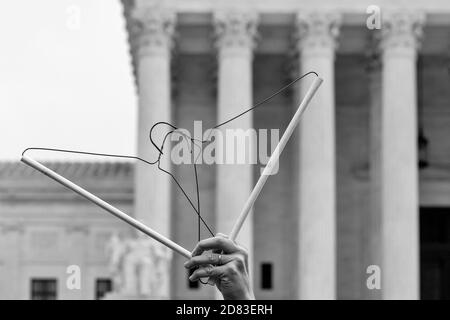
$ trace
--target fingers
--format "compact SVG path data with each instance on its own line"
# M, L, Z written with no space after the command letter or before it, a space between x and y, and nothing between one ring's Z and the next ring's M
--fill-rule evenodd
M219 278L223 275L225 271L225 267L223 266L214 267L211 265L205 267L199 268L193 272L189 279L191 282L197 281L201 278L209 277L210 279L213 278Z
M200 241L196 246L192 252L192 256L196 256L201 255L204 251L213 249L214 250L220 250L226 253L232 253L240 250L236 244L231 240L222 236L217 236L217 237L205 239Z
M244 247L235 241L233 241L239 250L245 254L248 254L248 250ZM228 239L229 239L228 235L226 235L222 233L218 233L217 232L216 237L222 237ZM217 250L213 250L214 253L221 253L221 251L216 249Z
M198 256L194 256L184 264L184 267L188 269L191 268L202 265L210 264L215 265L222 265L228 263L233 260L233 257L228 255L217 253L211 253L209 254L203 254Z
M211 251L214 253L220 254L224 252L220 249L215 249ZM224 234L220 233L218 233L217 232L216 237L219 237L228 238L228 236Z

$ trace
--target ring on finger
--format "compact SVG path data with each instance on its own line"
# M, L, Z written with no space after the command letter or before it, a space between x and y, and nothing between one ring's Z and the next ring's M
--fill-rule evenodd
M216 264L221 265L222 265L222 256L220 253L218 256L218 263Z

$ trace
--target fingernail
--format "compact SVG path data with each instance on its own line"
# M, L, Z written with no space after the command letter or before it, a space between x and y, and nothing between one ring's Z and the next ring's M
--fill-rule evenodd
M186 261L184 264L185 269L186 268L189 268L189 261Z

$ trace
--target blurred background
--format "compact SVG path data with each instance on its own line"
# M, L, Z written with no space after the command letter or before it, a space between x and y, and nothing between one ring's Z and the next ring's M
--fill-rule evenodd
M147 135L155 122L167 121L192 131L194 121L202 121L203 131L241 112L308 71L316 71L324 81L280 159L280 171L269 179L237 240L249 249L251 274L257 299L450 299L450 67L450 4L443 0L386 1L280 0L250 1L173 0L157 1L121 0L19 1L1 3L0 8L0 299L212 299L220 297L212 287L190 282L183 266L184 257L169 252L74 193L19 161L25 147L44 147L139 156L150 161L158 156ZM31 150L27 154L190 250L198 240L198 221L194 211L170 177L150 166L121 159ZM201 212L213 232L228 233L260 174L261 165L202 165L198 165ZM229 124L228 128L279 129L282 134L314 77L309 76L258 109ZM190 165L174 165L167 155L161 159L195 200L195 178ZM211 236L206 227L200 225L200 239ZM155 133L160 140L166 128Z

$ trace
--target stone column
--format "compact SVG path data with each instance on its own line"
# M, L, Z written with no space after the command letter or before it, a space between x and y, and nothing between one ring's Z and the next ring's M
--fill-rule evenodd
M0 293L3 299L30 299L30 293L21 289L24 287L28 288L29 284L23 285L25 280L23 278L22 271L23 267L22 256L24 245L23 239L25 231L25 226L20 222L15 223L0 225L0 276Z
M252 63L254 44L254 38L256 33L257 15L248 12L225 11L214 14L217 38L218 58L218 123L228 120L248 108L252 103ZM253 167L246 160L244 164L219 164L217 168L216 201L217 231L222 233L229 234L253 187ZM251 251L253 251L252 214L250 214L236 240ZM222 133L225 133L225 129L241 129L246 130L253 127L253 116L251 112L223 127ZM224 144L217 143L218 159L228 157L233 151L229 148L224 149ZM241 156L244 151L238 148L236 155ZM254 145L255 141L250 135L250 144ZM228 144L231 139L225 139L224 143ZM241 134L238 139L244 138Z
M340 18L335 13L319 12L302 12L297 15L297 31L301 73L316 71L324 81L304 114L299 127L300 146L299 151L299 207L300 212L299 227L299 281L298 286L300 299L336 299L336 204L335 195L336 191L335 180L335 105L334 82L334 66L336 39ZM306 93L313 79L313 76L300 82L302 97Z
M170 65L175 19L175 15L172 11L159 7L150 7L148 8L136 8L132 18L132 35L135 41L133 45L137 62L137 75L139 92L138 131L138 143L137 152L139 156L152 162L157 159L158 153L152 145L149 139L149 132L153 124L162 121L171 122L171 84ZM138 163L135 174L135 193L134 214L137 219L166 236L170 237L171 213L171 177L159 171L156 167ZM171 129L162 125L154 131L153 138L158 145L162 143L164 135ZM165 154L161 159L161 167L170 171L170 147L167 142L164 147ZM169 296L169 292L160 292L156 295L163 298ZM170 268L166 268L169 275L170 275Z
M384 299L419 299L419 270L418 181L417 135L417 99L416 90L417 86L416 71L417 50L423 22L423 15L419 13L413 13L405 11L389 12L383 16L383 20L381 45L383 64L382 85L381 140L381 199L382 221L382 295Z
M380 179L381 173L381 152L381 117L382 107L381 100L382 96L381 75L381 59L378 48L378 37L371 37L371 39L368 50L367 77L369 82L370 100L370 152L369 156L370 180L370 209L365 212L363 218L362 232L363 246L363 263L361 273L363 276L361 283L362 293L362 299L381 299L381 290L375 289L369 289L367 286L367 279L369 275L366 268L373 265L381 267L381 183Z
M67 253L66 261L67 267L72 266L79 269L81 276L81 286L80 290L74 289L68 287L68 276L77 272L76 269L68 269L71 273L66 273L66 277L61 280L65 282L64 289L65 287L64 297L68 299L89 299L95 296L95 286L90 283L94 280L91 276L88 271L89 270L86 255L88 246L89 226L76 224L66 226L65 231L65 241L64 246ZM74 282L69 282L70 285L74 285Z

